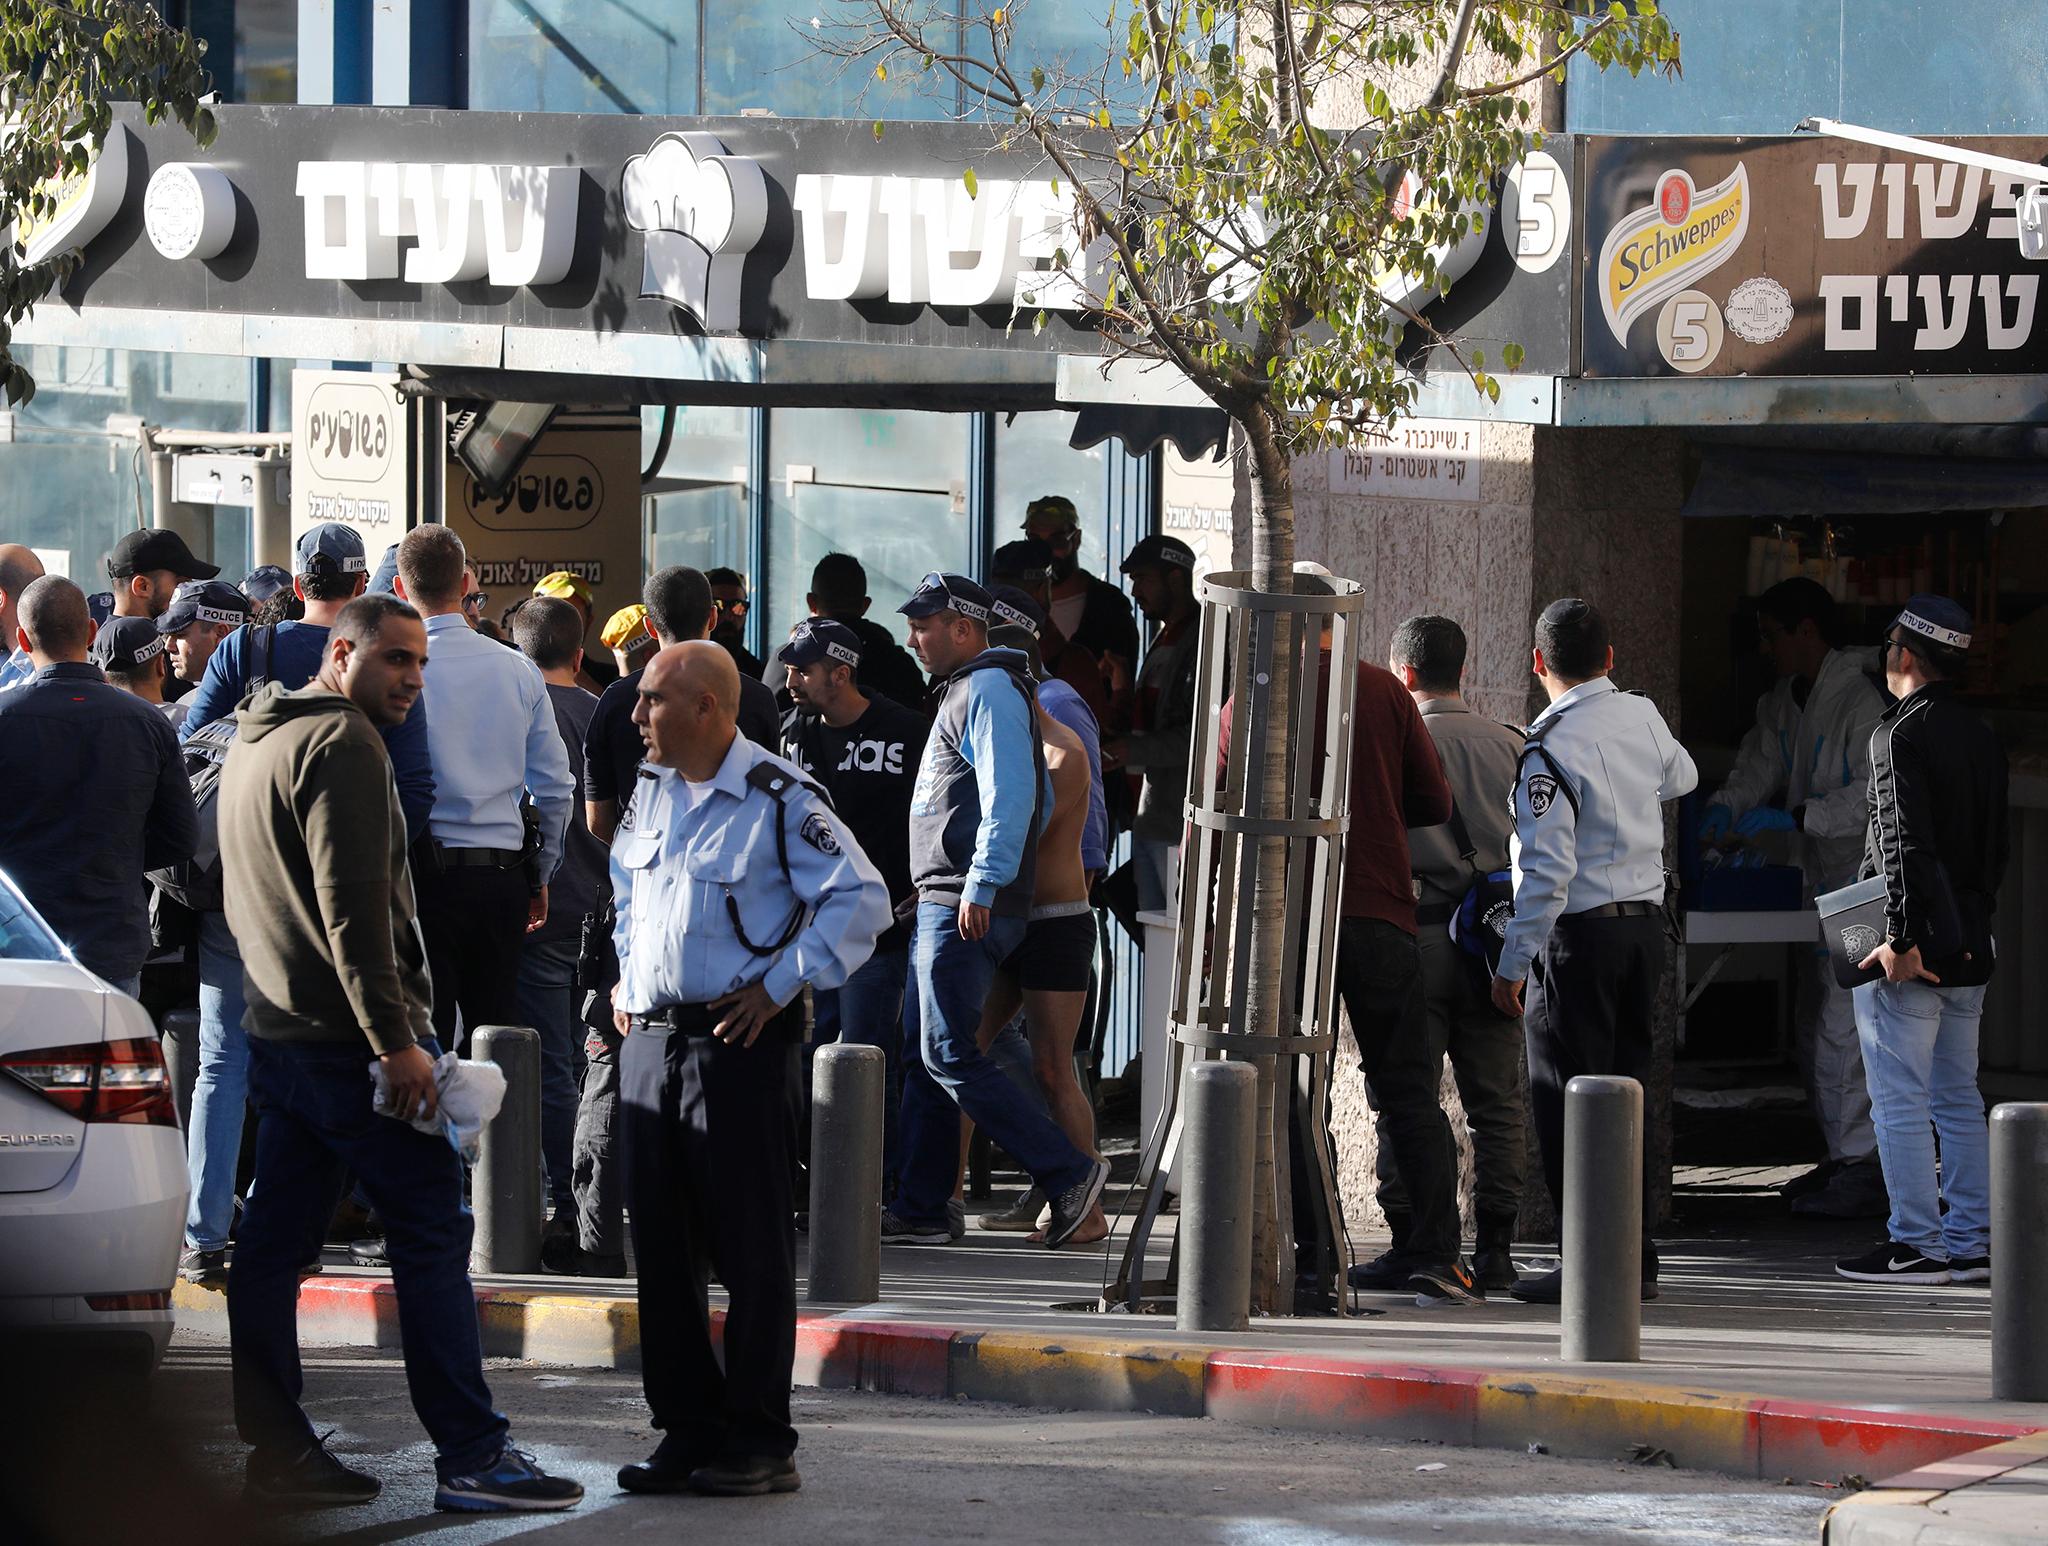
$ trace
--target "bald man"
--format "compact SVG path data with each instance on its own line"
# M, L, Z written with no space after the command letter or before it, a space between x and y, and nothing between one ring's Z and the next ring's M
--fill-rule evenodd
M26 587L45 573L42 563L32 550L20 544L0 543L0 693L21 684L34 675L35 667L27 649L16 647L19 599Z
M886 885L844 824L795 767L738 732L739 671L720 645L692 641L663 647L637 682L633 717L647 752L610 855L621 978L613 999L624 1041L620 1058L621 1127L626 1203L637 1261L644 1389L661 1441L649 1459L623 1468L618 1483L628 1491L742 1495L797 1489L789 1398L795 1342L794 1210L798 1025L786 1011L804 986L833 990L866 961L891 915ZM707 1261L729 1291L722 1371L714 1351L701 1273Z
M177 863L192 855L198 832L194 803L174 732L161 710L108 684L86 657L96 631L82 591L68 579L47 575L24 586L17 604L14 643L30 655L35 671L27 683L0 694L0 784L10 795L0 806L0 870L5 870L84 966L132 996L151 945L144 871Z

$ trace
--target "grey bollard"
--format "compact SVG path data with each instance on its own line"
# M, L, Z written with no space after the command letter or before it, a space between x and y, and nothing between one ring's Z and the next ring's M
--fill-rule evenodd
M1628 1077L1576 1076L1566 1086L1561 1327L1561 1357L1568 1362L1632 1362L1640 1360L1643 1097L1641 1085Z
M170 1076L181 1135L189 1135L193 1099L200 1062L200 1015L196 1008L180 1008L165 1013L160 1033L160 1042Z
M538 1272L543 1219L539 1035L532 1028L485 1025L473 1034L471 1056L475 1061L495 1064L506 1076L505 1100L498 1114L483 1130L470 1193L476 1223L470 1269L478 1274L517 1274Z
M1241 1331L1248 1327L1251 1280L1251 1244L1253 1213L1253 1167L1258 1075L1254 1063L1205 1061L1192 1064L1186 1073L1180 1227L1181 1260L1176 1307L1176 1322L1180 1330Z
M880 1228L886 1059L881 1047L837 1043L819 1048L814 1056L809 1209L808 1301L815 1303L870 1303L880 1298Z
M2048 1300L2048 1103L2007 1103L1996 1106L1990 1117L1992 1397L2000 1401L2048 1402Z

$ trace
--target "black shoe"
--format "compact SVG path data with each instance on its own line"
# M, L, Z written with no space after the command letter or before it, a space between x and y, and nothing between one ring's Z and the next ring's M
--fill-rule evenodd
M390 1265L384 1235L354 1240L348 1247L348 1254L351 1262L359 1266L388 1269Z
M1535 1304L1561 1304L1563 1269L1560 1267L1540 1276L1520 1278L1508 1291L1520 1302ZM1642 1302L1649 1302L1660 1298L1660 1291L1656 1277L1645 1275L1640 1280L1640 1298Z
M379 1497L382 1483L374 1476L348 1467L325 1449L326 1434L295 1452L251 1453L246 1464L244 1498L251 1502L285 1508L308 1508L365 1504Z
M1926 1256L1914 1248L1892 1241L1887 1242L1858 1258L1837 1262L1835 1270L1843 1278L1859 1281L1913 1285L1948 1284L1952 1279L1952 1265L1948 1260Z
M792 1458L785 1456L770 1457L742 1457L711 1462L692 1471L688 1478L688 1488L701 1494L717 1496L750 1496L797 1491L802 1483Z
M541 1270L547 1274L588 1277L623 1278L629 1273L625 1254L600 1254L584 1250L572 1232L543 1238L540 1255Z
M1843 1168L1841 1160L1827 1160L1783 1184L1779 1189L1779 1194L1789 1201L1821 1190L1827 1186L1837 1171Z
M1107 1160L1091 1160L1087 1178L1064 1191L1051 1201L1052 1217L1046 1236L1047 1247L1055 1249L1065 1244L1084 1223L1099 1199L1109 1177L1110 1169Z
M539 1468L532 1457L506 1444L488 1465L461 1473L444 1469L437 1463L438 1482L434 1507L448 1512L497 1513L568 1510L583 1500L583 1487L572 1480L550 1476Z
M1950 1281L1959 1284L1989 1284L1991 1277L1990 1259L1988 1255L1970 1257L1954 1257L1950 1259Z
M179 1277L187 1282L206 1287L223 1287L227 1277L228 1254L225 1249L206 1250L193 1248L182 1251L178 1271Z
M1484 1302L1485 1294L1462 1261L1454 1260L1450 1263L1420 1268L1409 1278L1406 1287L1416 1292L1418 1303L1467 1304Z
M617 1484L624 1492L645 1494L673 1493L688 1490L692 1473L708 1463L703 1450L676 1443L666 1437L646 1460L624 1466L617 1472Z
M1390 1249L1369 1262L1354 1264L1347 1272L1347 1282L1352 1289L1363 1291L1395 1291L1404 1289L1420 1264L1401 1250Z
M1512 1289L1520 1279L1507 1246L1496 1246L1474 1251L1471 1264L1473 1278L1482 1289L1493 1291Z

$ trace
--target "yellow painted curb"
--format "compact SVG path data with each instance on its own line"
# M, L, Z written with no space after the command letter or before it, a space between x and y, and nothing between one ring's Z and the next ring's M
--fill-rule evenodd
M1188 1416L1204 1415L1208 1350L1085 1337L1051 1339L1017 1333L962 1333L955 1337L949 1351L948 1389L951 1394L1014 1404L1082 1409L1139 1411Z

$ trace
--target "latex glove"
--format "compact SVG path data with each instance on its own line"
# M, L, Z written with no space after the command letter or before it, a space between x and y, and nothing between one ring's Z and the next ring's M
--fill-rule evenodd
M1732 830L1734 818L1731 809L1725 805L1715 804L1708 806L1702 814L1698 828L1698 840L1703 846L1716 844L1726 839Z
M1745 813L1735 825L1734 830L1737 837L1749 838L1768 833L1787 833L1799 831L1798 823L1790 813L1776 808L1758 807Z

